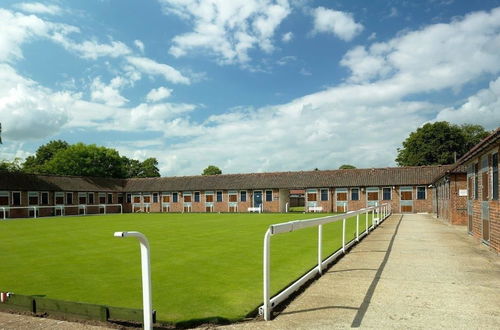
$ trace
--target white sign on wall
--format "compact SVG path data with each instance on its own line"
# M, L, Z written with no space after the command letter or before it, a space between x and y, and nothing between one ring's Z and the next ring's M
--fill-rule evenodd
M459 189L459 196L467 196L467 189Z

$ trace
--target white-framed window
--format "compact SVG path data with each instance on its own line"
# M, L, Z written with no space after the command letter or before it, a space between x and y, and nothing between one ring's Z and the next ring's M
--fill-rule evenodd
M306 200L309 202L315 202L319 199L317 198L318 190L316 189L307 189L306 194Z
M35 192L32 191L28 192L28 205L39 205L39 192Z
M99 200L99 204L106 204L106 194L104 193L99 193L98 196Z
M13 206L20 206L22 204L21 193L20 191L13 191L12 194L11 202Z
M320 189L320 200L323 201L328 201L329 199L329 189L325 188L326 189Z
M223 202L223 191L216 191L216 201L219 202Z
M351 199L352 201L356 201L360 199L359 194L359 188L351 188Z
M240 202L246 202L247 200L247 192L246 190L242 190L241 192L240 190Z
M337 188L335 189L336 201L339 202L346 202L348 199L348 189L346 188Z
M83 205L87 204L87 193L83 192L79 192L78 195L78 204Z
M417 186L417 200L425 200L426 198L426 187L424 186Z
M171 201L171 193L169 192L162 192L162 203L170 203Z
M212 191L206 191L205 194L205 202L209 203L213 203L214 201L214 192Z
M386 201L392 200L392 191L391 187L383 187L382 190L382 199Z
M55 205L64 205L64 193L62 192L55 192Z
M232 190L230 191L228 191L228 201L231 202L237 202L238 200L238 191Z
M266 190L265 193L265 200L266 202L270 202L274 199L273 198L272 190Z
M10 200L9 195L10 195L8 191L0 191L0 205L9 205Z
M183 192L183 201L186 203L191 203L192 201L192 192Z
M71 192L67 192L66 195L66 204L68 205L72 205L73 203L73 193Z
M49 205L49 192L45 191L40 193L41 198L40 205Z
M95 203L95 194L93 192L89 192L88 195L88 204L92 204L91 205Z
M200 195L200 191L195 191L194 194L194 202L200 202L201 198Z

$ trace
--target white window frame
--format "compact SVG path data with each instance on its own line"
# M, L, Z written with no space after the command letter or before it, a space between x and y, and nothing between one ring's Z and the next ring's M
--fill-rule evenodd
M14 196L13 198L14 193L19 193L19 205L16 206L20 206L23 205L22 202L22 195L21 191L12 191L11 194L11 203L15 202L14 201ZM13 203L12 205L14 205Z
M236 198L236 202L238 202L239 200L239 192L236 190L232 190L228 191L228 203L235 203L235 202L231 202L230 200L230 196L234 196L235 194Z
M73 196L74 198L73 194L74 196L73 192L66 192L65 195L65 205L74 205L74 199ZM70 204L68 204L68 196L71 195L71 199L72 203Z
M319 201L329 201L330 199L330 189L328 188L320 188L319 191ZM327 198L326 200L322 200L322 191L324 191L325 189L327 193L326 194Z
M54 205L64 205L65 201L65 196L64 192L55 192L54 195ZM63 199L63 204L55 204L58 202L56 202L58 197L62 197Z
M7 203L6 205L8 206L12 204L10 204L11 198L9 191L0 191L0 196L3 197L7 197Z
M95 193L93 192L88 192L87 195L87 203L88 205L90 201L90 197L91 195L93 196L92 201L94 203L90 204L91 205L95 204L96 200L95 197Z
M425 186L417 186L416 189L416 199L414 200L427 200L427 187ZM419 199L418 196L418 189L420 188L424 188L424 197L423 199Z
M205 199L205 203L214 203L215 201L215 197L214 199L213 197L211 202L207 201L207 196L212 195L210 196L214 197L214 191L205 191L204 193Z
M106 193L104 193L100 192L99 194L98 192L98 204L102 204L100 199L101 199L102 196L104 196L104 203L105 205L106 203L106 197L107 199Z
M381 199L379 200L386 201L392 201L392 189L393 191L392 187L391 187L386 186L381 188L382 194ZM390 198L386 200L385 198L384 200L384 189L389 189L390 194Z
M194 191L193 194L193 200L192 202L196 203L200 203L201 201L201 191ZM198 201L196 201L196 194L198 194Z
M88 194L84 192L79 192L78 195L78 204L81 205L87 205L88 203ZM84 197L85 199L85 204L80 204L80 197Z
M217 190L215 196L215 202L220 203L220 202L224 202L223 190ZM219 202L218 198L218 195L219 191L221 194L221 199Z
M350 188L349 192L350 192L349 196L349 200L354 201L359 201L360 199L360 191L361 191L359 187L354 187ZM352 192L355 188L357 191L358 199L354 200L352 198Z
M248 199L249 195L247 190L240 190L238 196L238 201L241 202L248 202ZM245 192L245 201L242 201L241 198L241 193L244 192Z
M28 204L29 206L34 205L38 206L39 204L40 206L40 193L36 191L29 191L28 194ZM34 197L36 196L37 198L37 203L35 204L30 204L30 197Z
M273 190L268 189L264 191L264 195L263 202L271 202L273 201ZM269 201L267 199L267 192L271 191L269 192L271 192L271 200Z

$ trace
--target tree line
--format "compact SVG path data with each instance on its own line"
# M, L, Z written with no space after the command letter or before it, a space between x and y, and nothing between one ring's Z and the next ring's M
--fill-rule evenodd
M117 150L100 146L93 144L88 145L83 143L69 144L68 142L60 140L53 140L39 147L34 155L27 157L23 163L18 159L0 162L0 171L15 172L21 172L35 174L45 174L66 175L100 177L123 178L150 177L160 177L157 159L153 157L142 161L131 159L125 156L121 156Z

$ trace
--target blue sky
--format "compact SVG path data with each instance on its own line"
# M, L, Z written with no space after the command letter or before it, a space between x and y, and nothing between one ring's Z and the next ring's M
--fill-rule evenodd
M500 1L440 0L412 1L205 0L149 0L53 1L25 2L4 0L0 5L0 120L3 126L3 144L0 148L0 159L23 158L33 153L39 145L54 139L97 144L115 148L128 157L139 159L156 156L163 176L199 174L209 164L217 165L226 173L323 169L334 169L345 163L363 167L393 167L397 149L410 132L427 122L445 120L455 123L478 123L492 130L500 124Z

